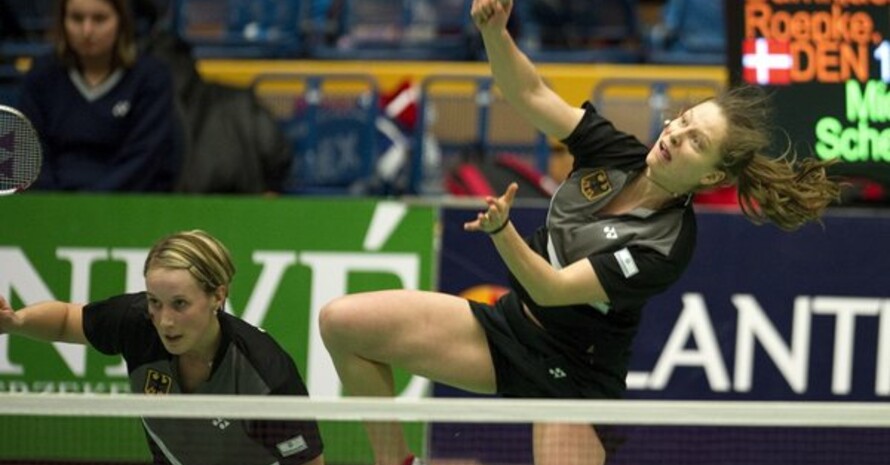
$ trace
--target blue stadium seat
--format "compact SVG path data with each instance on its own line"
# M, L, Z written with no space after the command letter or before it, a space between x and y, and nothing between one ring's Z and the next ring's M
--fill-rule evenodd
M548 159L550 150L546 136L521 117L499 93L490 76L470 76L435 74L424 78L420 83L418 118L412 144L408 191L413 194L435 194L443 168L454 164L455 160L471 148L486 156L511 153L541 172L547 172Z
M293 73L259 74L252 83L252 90L277 118L293 149L293 162L283 190L289 194L357 194L373 173L378 152L376 121L378 114L378 85L371 75L330 73L323 75Z
M655 142L662 131L666 119L674 118L678 112L717 94L723 89L725 84L719 80L657 76L636 78L626 77L606 78L599 81L593 89L591 99L598 112L614 123L617 128L634 135L645 144L651 144Z
M638 0L528 0L514 3L515 13L520 21L517 42L520 48L535 62L570 62L587 63L591 62L632 63L641 61L641 35L638 17Z
M196 58L299 58L303 53L301 30L303 7L301 0L176 0L173 11L172 21L173 27L182 38L192 45Z
M726 61L726 21L724 15L724 2L712 0L667 0L663 8L663 20L653 28L648 38L647 61L652 63L669 64L723 65Z
M2 30L2 40L0 40L0 57L12 58L19 57L33 57L47 53L51 50L51 46L46 38L52 22L52 0L2 0L2 15L7 16L3 21L3 26L15 30Z
M54 0L4 0L5 3L4 8L9 10L15 17L25 36L29 38L43 38L45 34L50 28L53 16L52 16Z
M472 27L469 16L471 0L342 0L333 3L330 21L335 24L316 32L308 53L311 57L321 59L416 60L465 60L471 58L469 43Z
M14 66L3 64L0 67L0 105L16 107L18 102L19 88L22 75Z

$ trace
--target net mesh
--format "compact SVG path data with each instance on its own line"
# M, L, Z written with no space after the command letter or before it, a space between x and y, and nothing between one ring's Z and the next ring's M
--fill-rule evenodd
M250 463L248 447L232 448L220 443L216 431L239 427L250 428L259 419L278 420L317 419L325 445L326 464L372 464L374 458L362 425L364 421L392 421L403 428L410 448L430 464L531 464L535 453L565 458L564 464L585 440L584 431L593 424L608 455L607 464L746 464L750 465L781 464L886 464L890 453L890 404L866 403L708 402L675 401L577 401L478 399L334 399L233 396L168 396L39 394L6 394L0 403L0 464L151 463L141 417L197 426L200 433L182 435L193 455L181 463ZM533 439L539 432L531 424L570 427L544 437L533 452ZM222 462L211 460L224 448L230 449Z
M12 108L0 106L0 194L26 188L37 176L40 170L41 160L41 147L36 132L24 116Z

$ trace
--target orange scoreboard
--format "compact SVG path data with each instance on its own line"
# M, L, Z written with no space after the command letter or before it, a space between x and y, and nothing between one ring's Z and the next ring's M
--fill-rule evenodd
M890 0L727 0L728 58L730 78L734 84L747 83L767 87L776 103L776 122L789 134L798 155L840 160L834 172L855 179L866 179L885 188L890 194ZM885 194L876 200L886 202L890 196Z

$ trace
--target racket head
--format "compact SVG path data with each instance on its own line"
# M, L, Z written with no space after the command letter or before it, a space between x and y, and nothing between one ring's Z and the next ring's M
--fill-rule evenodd
M0 195L6 195L21 191L29 187L39 175L42 163L42 148L38 134L27 117L17 110L11 107L0 105Z

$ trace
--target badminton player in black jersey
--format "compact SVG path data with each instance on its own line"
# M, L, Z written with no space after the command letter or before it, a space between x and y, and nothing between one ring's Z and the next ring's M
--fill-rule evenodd
M54 301L39 303L14 311L6 300L0 295L0 333L18 334L40 340L89 344L104 354L121 354L126 361L132 392L156 395L174 394L235 395L307 395L306 387L291 357L266 333L223 310L235 269L228 251L217 239L199 229L173 234L158 241L149 252L144 268L146 292L121 295L85 305ZM323 464L322 443L316 423L312 421L195 420L143 418L143 424L155 464L211 465Z
M465 224L466 231L487 233L509 271L512 290L491 306L440 293L396 290L356 294L335 299L321 310L320 331L348 395L393 396L392 366L470 391L533 398L618 398L624 390L630 348L646 301L674 283L688 266L696 241L696 225L690 199L697 190L720 185L737 185L743 213L756 223L770 221L789 231L818 218L839 193L839 185L826 176L825 164L810 158L797 163L792 153L779 158L768 155L767 100L752 88L737 88L691 107L667 123L652 148L615 128L589 103L574 108L546 86L532 64L517 47L505 27L512 7L511 0L474 0L471 15L482 36L495 82L512 107L544 133L565 143L574 158L572 171L553 196L545 225L524 240L510 222L510 211L518 186L513 183L502 196L485 198L487 209ZM577 424L535 424L533 429L534 459L537 465L603 464L606 453L594 427ZM367 423L377 465L411 464L410 453L396 423Z

